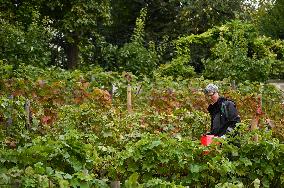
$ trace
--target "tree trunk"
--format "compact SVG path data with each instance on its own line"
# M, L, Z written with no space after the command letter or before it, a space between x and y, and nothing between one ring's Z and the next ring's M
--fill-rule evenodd
M68 69L72 69L76 68L78 63L78 59L79 49L77 44L73 43L67 43L66 50L67 61L66 68Z
M79 39L78 34L74 33L72 36L73 41L71 42L67 42L65 47L65 51L67 59L66 68L69 69L75 69L77 67L79 58L79 49L78 45L79 43Z

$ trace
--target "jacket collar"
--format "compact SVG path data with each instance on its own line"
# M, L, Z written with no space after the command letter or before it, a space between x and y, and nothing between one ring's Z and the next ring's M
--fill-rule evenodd
M220 110L221 108L222 102L226 101L227 100L223 97L219 97L219 99L213 104L211 104L209 105L207 110L208 110L211 115L214 111L216 112Z

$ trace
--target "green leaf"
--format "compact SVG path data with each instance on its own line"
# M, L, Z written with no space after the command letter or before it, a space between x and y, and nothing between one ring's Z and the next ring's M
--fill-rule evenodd
M79 183L79 187L82 188L89 188L90 187L88 183L84 182L80 182L82 183Z
M72 179L72 176L70 174L66 173L63 177L65 179Z
M69 188L69 184L67 180L65 180L61 179L60 181L59 179L59 184L60 188Z
M103 132L103 137L111 137L112 136L112 132L108 131L110 132Z
M251 160L250 160L246 157L242 158L240 158L239 161L241 162L246 166L252 166L252 164Z
M138 180L139 174L136 172L134 173L130 176L128 180L125 181L125 188L132 188L136 187L138 188L143 186L139 185Z
M253 181L254 188L259 188L260 186L260 180L258 178Z
M160 145L161 145L162 141L161 143L161 140L156 140L158 141L154 141L150 144L149 149L151 149Z
M190 164L190 169L191 173L199 173L200 172L201 166L197 164Z
M46 167L46 174L50 176L53 175L54 171L51 167Z

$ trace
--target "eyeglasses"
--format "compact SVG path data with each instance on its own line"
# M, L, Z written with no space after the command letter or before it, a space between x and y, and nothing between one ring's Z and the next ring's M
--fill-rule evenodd
M208 97L212 97L215 93L208 93L207 95Z

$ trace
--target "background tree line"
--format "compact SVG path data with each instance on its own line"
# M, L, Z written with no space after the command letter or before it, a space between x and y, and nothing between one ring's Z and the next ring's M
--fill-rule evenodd
M99 66L108 71L129 71L139 76L158 74L176 77L190 77L196 74L202 74L208 78L221 79L229 77L238 80L240 75L245 75L241 80L265 81L269 78L284 78L284 61L283 57L284 51L283 35L284 21L284 2L280 0L262 0L252 1L238 0L234 1L226 0L134 0L130 1L124 0L26 0L2 0L0 7L0 17L2 25L0 31L1 48L0 58L4 63L11 64L16 68L21 63L44 67L57 66L67 69L88 69L94 66Z

